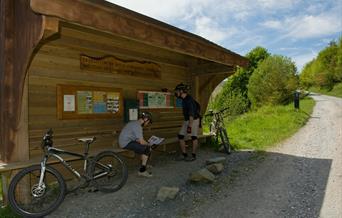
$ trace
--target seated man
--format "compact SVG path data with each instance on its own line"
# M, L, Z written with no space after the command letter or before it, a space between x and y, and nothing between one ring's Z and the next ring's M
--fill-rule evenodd
M152 123L152 114L148 112L144 112L140 114L139 119L135 121L131 121L126 124L122 130L119 136L119 143L120 147L126 149L134 151L136 154L140 154L142 163L138 174L139 176L150 177L153 175L146 170L146 166L151 150L150 146L143 136L143 127L144 127Z

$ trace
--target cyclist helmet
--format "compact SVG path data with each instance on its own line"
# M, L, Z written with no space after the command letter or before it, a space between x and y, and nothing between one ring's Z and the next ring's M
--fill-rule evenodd
M174 91L183 91L181 92L187 93L190 89L190 87L188 85L181 83L179 84L175 87Z
M140 114L140 118L145 119L145 118L149 120L150 124L152 124L152 114L149 112L143 112Z

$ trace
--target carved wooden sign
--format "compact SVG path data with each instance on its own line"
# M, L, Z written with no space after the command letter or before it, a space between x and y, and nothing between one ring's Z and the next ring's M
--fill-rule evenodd
M161 79L161 68L158 64L151 62L144 61L128 60L123 60L112 56L96 57L92 57L85 55L80 55L80 68L83 70L95 71L100 72L106 72L118 74L128 76L148 78L154 78Z

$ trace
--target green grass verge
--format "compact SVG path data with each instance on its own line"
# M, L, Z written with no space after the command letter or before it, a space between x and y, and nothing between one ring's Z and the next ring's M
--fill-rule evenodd
M321 93L321 94L333 96L337 97L341 97L342 99L342 83L339 83L334 86L332 90L328 91L325 89L321 89L318 87L311 87L309 90L309 91L317 93Z
M0 208L0 217L3 218L18 218L21 217L13 213L9 207L3 207L5 208Z
M247 113L236 119L232 122L226 124L231 141L234 147L238 149L251 149L262 150L283 140L294 134L301 127L306 123L309 118L309 114L311 114L315 103L310 97L300 101L300 110L296 112L291 104L284 106L266 106L261 108L257 111Z
M19 216L18 216L11 211L11 210L8 206L6 207L2 207L3 203L2 205L2 182L0 178L0 217L3 218L19 218Z
M249 112L238 117L232 121L226 119L225 122L231 143L235 149L248 149L263 150L270 146L275 144L287 138L292 135L307 122L315 104L314 100L310 98L306 98L300 101L300 109L297 113L294 109L293 104L291 104L284 106L265 106L255 111Z

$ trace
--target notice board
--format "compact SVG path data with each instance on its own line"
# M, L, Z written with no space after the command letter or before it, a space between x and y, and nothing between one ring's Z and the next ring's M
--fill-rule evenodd
M165 108L168 109L174 108L174 97L173 93L168 92L150 91L138 91L139 108L142 109L161 109Z
M78 85L57 85L57 115L58 119L98 119L105 118L118 117L122 116L123 110L123 106L122 91L121 89L105 87L80 86Z

